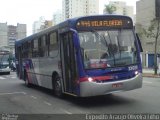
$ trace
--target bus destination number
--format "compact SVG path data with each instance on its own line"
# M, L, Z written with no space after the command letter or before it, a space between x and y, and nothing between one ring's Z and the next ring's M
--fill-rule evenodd
M138 66L131 66L129 67L128 68L129 71L137 70L138 68Z

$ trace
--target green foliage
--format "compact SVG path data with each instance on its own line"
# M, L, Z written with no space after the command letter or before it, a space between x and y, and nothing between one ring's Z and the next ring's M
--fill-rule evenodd
M105 11L109 13L109 14L113 14L114 10L115 12L117 8L113 5L105 5Z
M157 74L157 45L159 44L157 44L160 37L160 18L156 18L158 19L154 19L152 20L150 25L147 30L145 29L143 29L143 32L147 38L151 38L155 39L154 55L154 73Z
M143 34L148 38L159 38L160 34L160 24L159 26L160 22L160 19L153 19L151 22L150 26L146 29L143 28Z

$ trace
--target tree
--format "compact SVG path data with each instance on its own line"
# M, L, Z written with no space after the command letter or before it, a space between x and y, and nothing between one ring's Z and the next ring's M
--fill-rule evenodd
M116 11L116 7L113 5L105 5L105 11L109 14L113 14L114 11Z
M160 37L160 18L156 18L152 20L150 25L147 30L145 29L143 29L144 33L145 34L147 38L151 38L155 39L154 54L154 73L156 76L158 67L157 64L157 44L158 46L157 42L158 44L158 40Z

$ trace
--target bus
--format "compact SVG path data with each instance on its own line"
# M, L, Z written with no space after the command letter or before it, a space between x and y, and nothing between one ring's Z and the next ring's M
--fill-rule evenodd
M49 28L20 40L15 42L15 49L17 64L17 74L19 78L24 80L27 86L35 85L47 88L53 90L54 94L60 97L65 94L67 94L79 97L86 97L104 95L122 91L127 91L136 89L142 87L142 69L140 56L141 46L140 41L136 35L131 17L116 15L98 15L96 16L86 16L77 18L69 19L55 26Z
M0 50L0 73L3 73L10 74L11 69L10 68L10 62L11 64L10 60L11 54L9 51L4 50Z

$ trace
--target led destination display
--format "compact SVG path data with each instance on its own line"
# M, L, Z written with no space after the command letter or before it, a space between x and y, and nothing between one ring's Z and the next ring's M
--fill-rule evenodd
M81 19L77 22L76 27L78 30L90 29L94 28L95 29L100 29L104 28L104 29L108 28L109 29L114 28L118 29L116 28L131 28L133 27L131 19L128 18L124 19L126 18L121 19L120 17L116 18L116 17L111 19L110 17L110 19L106 18L98 18L98 16L96 20L94 19L89 18L89 19L87 18Z

